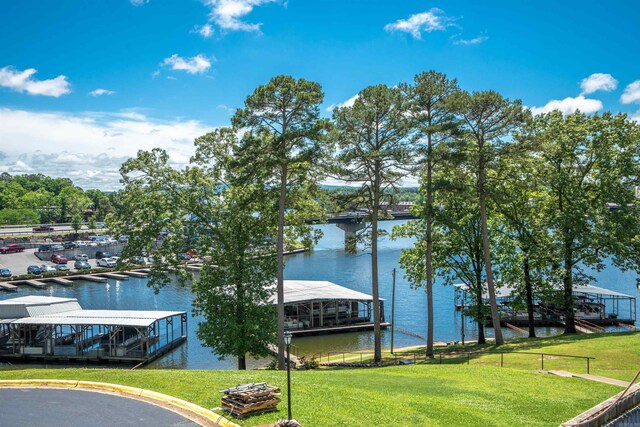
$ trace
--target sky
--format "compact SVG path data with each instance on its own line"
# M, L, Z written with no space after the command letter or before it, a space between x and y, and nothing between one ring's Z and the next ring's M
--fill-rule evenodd
M255 88L280 73L319 82L325 94L321 113L329 117L335 105L348 105L362 88L376 84L394 85L411 80L416 73L433 69L457 79L462 88L469 91L494 90L511 99L519 99L536 114L558 108L567 114L577 109L590 113L608 111L628 113L630 118L640 122L640 1L486 1L348 0L0 0L0 172L33 173L70 177L81 188L119 189L119 165L138 151L159 147L167 150L175 167L184 166L193 152L193 139L217 127L229 125L232 114Z

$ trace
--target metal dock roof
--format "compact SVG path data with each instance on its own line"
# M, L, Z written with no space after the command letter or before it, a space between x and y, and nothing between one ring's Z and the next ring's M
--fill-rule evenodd
M289 280L284 280L284 304L307 301L328 300L342 300L365 301L372 301L372 296L344 287L328 281ZM275 303L275 295L271 300Z

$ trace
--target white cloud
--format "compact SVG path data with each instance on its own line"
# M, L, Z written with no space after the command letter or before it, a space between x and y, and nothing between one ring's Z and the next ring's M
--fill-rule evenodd
M106 89L102 88L98 88L88 93L90 95L96 97L96 96L107 95L111 95L116 93L117 92Z
M193 139L211 131L212 127L195 120L164 121L148 117L138 111L130 110L115 113L87 112L78 114L62 112L37 112L4 108L0 108L0 143L5 155L0 161L0 171L15 173L37 172L57 177L71 176L75 184L85 188L115 189L119 187L119 167L128 158L136 155L138 150L149 150L155 147L161 147L169 153L173 166L183 167L194 151Z
M582 90L581 95L590 94L600 90L608 92L616 89L618 82L611 74L601 73L595 73L585 78L581 81L580 86Z
M455 45L463 45L467 46L470 45L474 45L482 43L488 40L488 36L484 35L480 35L476 37L471 39L454 38L452 42Z
M400 19L395 22L385 25L384 29L388 32L393 32L397 31L409 33L414 39L421 39L422 32L443 31L448 27L452 26L453 19L444 15L443 11L437 8L433 8L428 11L412 15L407 19Z
M140 6L145 4L148 3L148 0L130 0L130 3L135 6Z
M237 31L260 32L261 23L256 24L244 22L242 18L251 13L255 7L270 3L276 2L279 0L205 0L205 4L210 8L210 20L220 27L224 31Z
M326 111L330 112L339 107L341 108L344 107L349 107L353 106L359 95L358 93L350 98L343 102L336 105L337 104L332 104L328 107L327 107Z
M70 93L69 83L66 76L60 75L54 79L44 80L36 80L31 77L38 72L36 69L30 68L23 71L20 71L10 66L0 68L0 87L5 87L18 92L25 92L31 95L39 95L57 97Z
M568 97L561 100L552 100L542 107L531 107L530 109L534 115L541 114L550 112L554 110L559 110L564 114L570 114L578 110L588 114L596 112L602 109L604 104L599 100L586 98L582 95L575 97Z
M636 112L629 115L629 119L636 122L640 124L640 110L636 111Z
M637 80L627 85L620 99L621 103L627 104L636 102L640 101L640 80Z
M214 31L213 27L209 24L207 24L200 26L196 26L194 27L194 31L200 34L202 37L207 38L211 37L214 33Z
M211 61L202 55L200 54L190 58L183 58L176 54L175 54L170 57L165 59L161 65L169 66L174 70L181 70L191 74L201 74L206 72L211 66Z

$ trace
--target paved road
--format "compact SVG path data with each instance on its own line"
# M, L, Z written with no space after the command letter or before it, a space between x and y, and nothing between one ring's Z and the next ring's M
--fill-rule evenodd
M162 426L169 426L192 427L198 424L178 414L152 404L115 395L79 390L2 388L0 392L1 409L0 414L0 425L8 427L108 427L117 426L121 427Z

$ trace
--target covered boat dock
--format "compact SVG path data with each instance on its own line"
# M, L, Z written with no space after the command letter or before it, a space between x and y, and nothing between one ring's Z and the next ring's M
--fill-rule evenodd
M578 285L573 287L574 303L574 314L576 320L587 322L597 326L634 325L636 321L636 297L593 285ZM523 297L514 288L504 285L496 287L496 298L500 311L501 319L505 322L515 325L528 325L528 317ZM534 297L535 310L534 319L536 326L557 325L564 323L564 314L561 306L551 298ZM467 285L459 284L455 286L455 307L459 310L470 306L472 296ZM561 294L561 287L557 285L551 293L558 293L558 299ZM483 299L486 305L489 299L486 288L483 292Z
M372 296L326 281L284 280L285 328L295 335L307 335L366 330L373 329L373 300ZM380 317L381 327L389 327L389 323L385 322L384 309L384 300L380 298Z
M72 361L113 362L117 361L138 364L148 363L183 343L187 337L187 312L169 311L108 310L84 310L75 298L28 296L0 301L0 358L45 361Z

